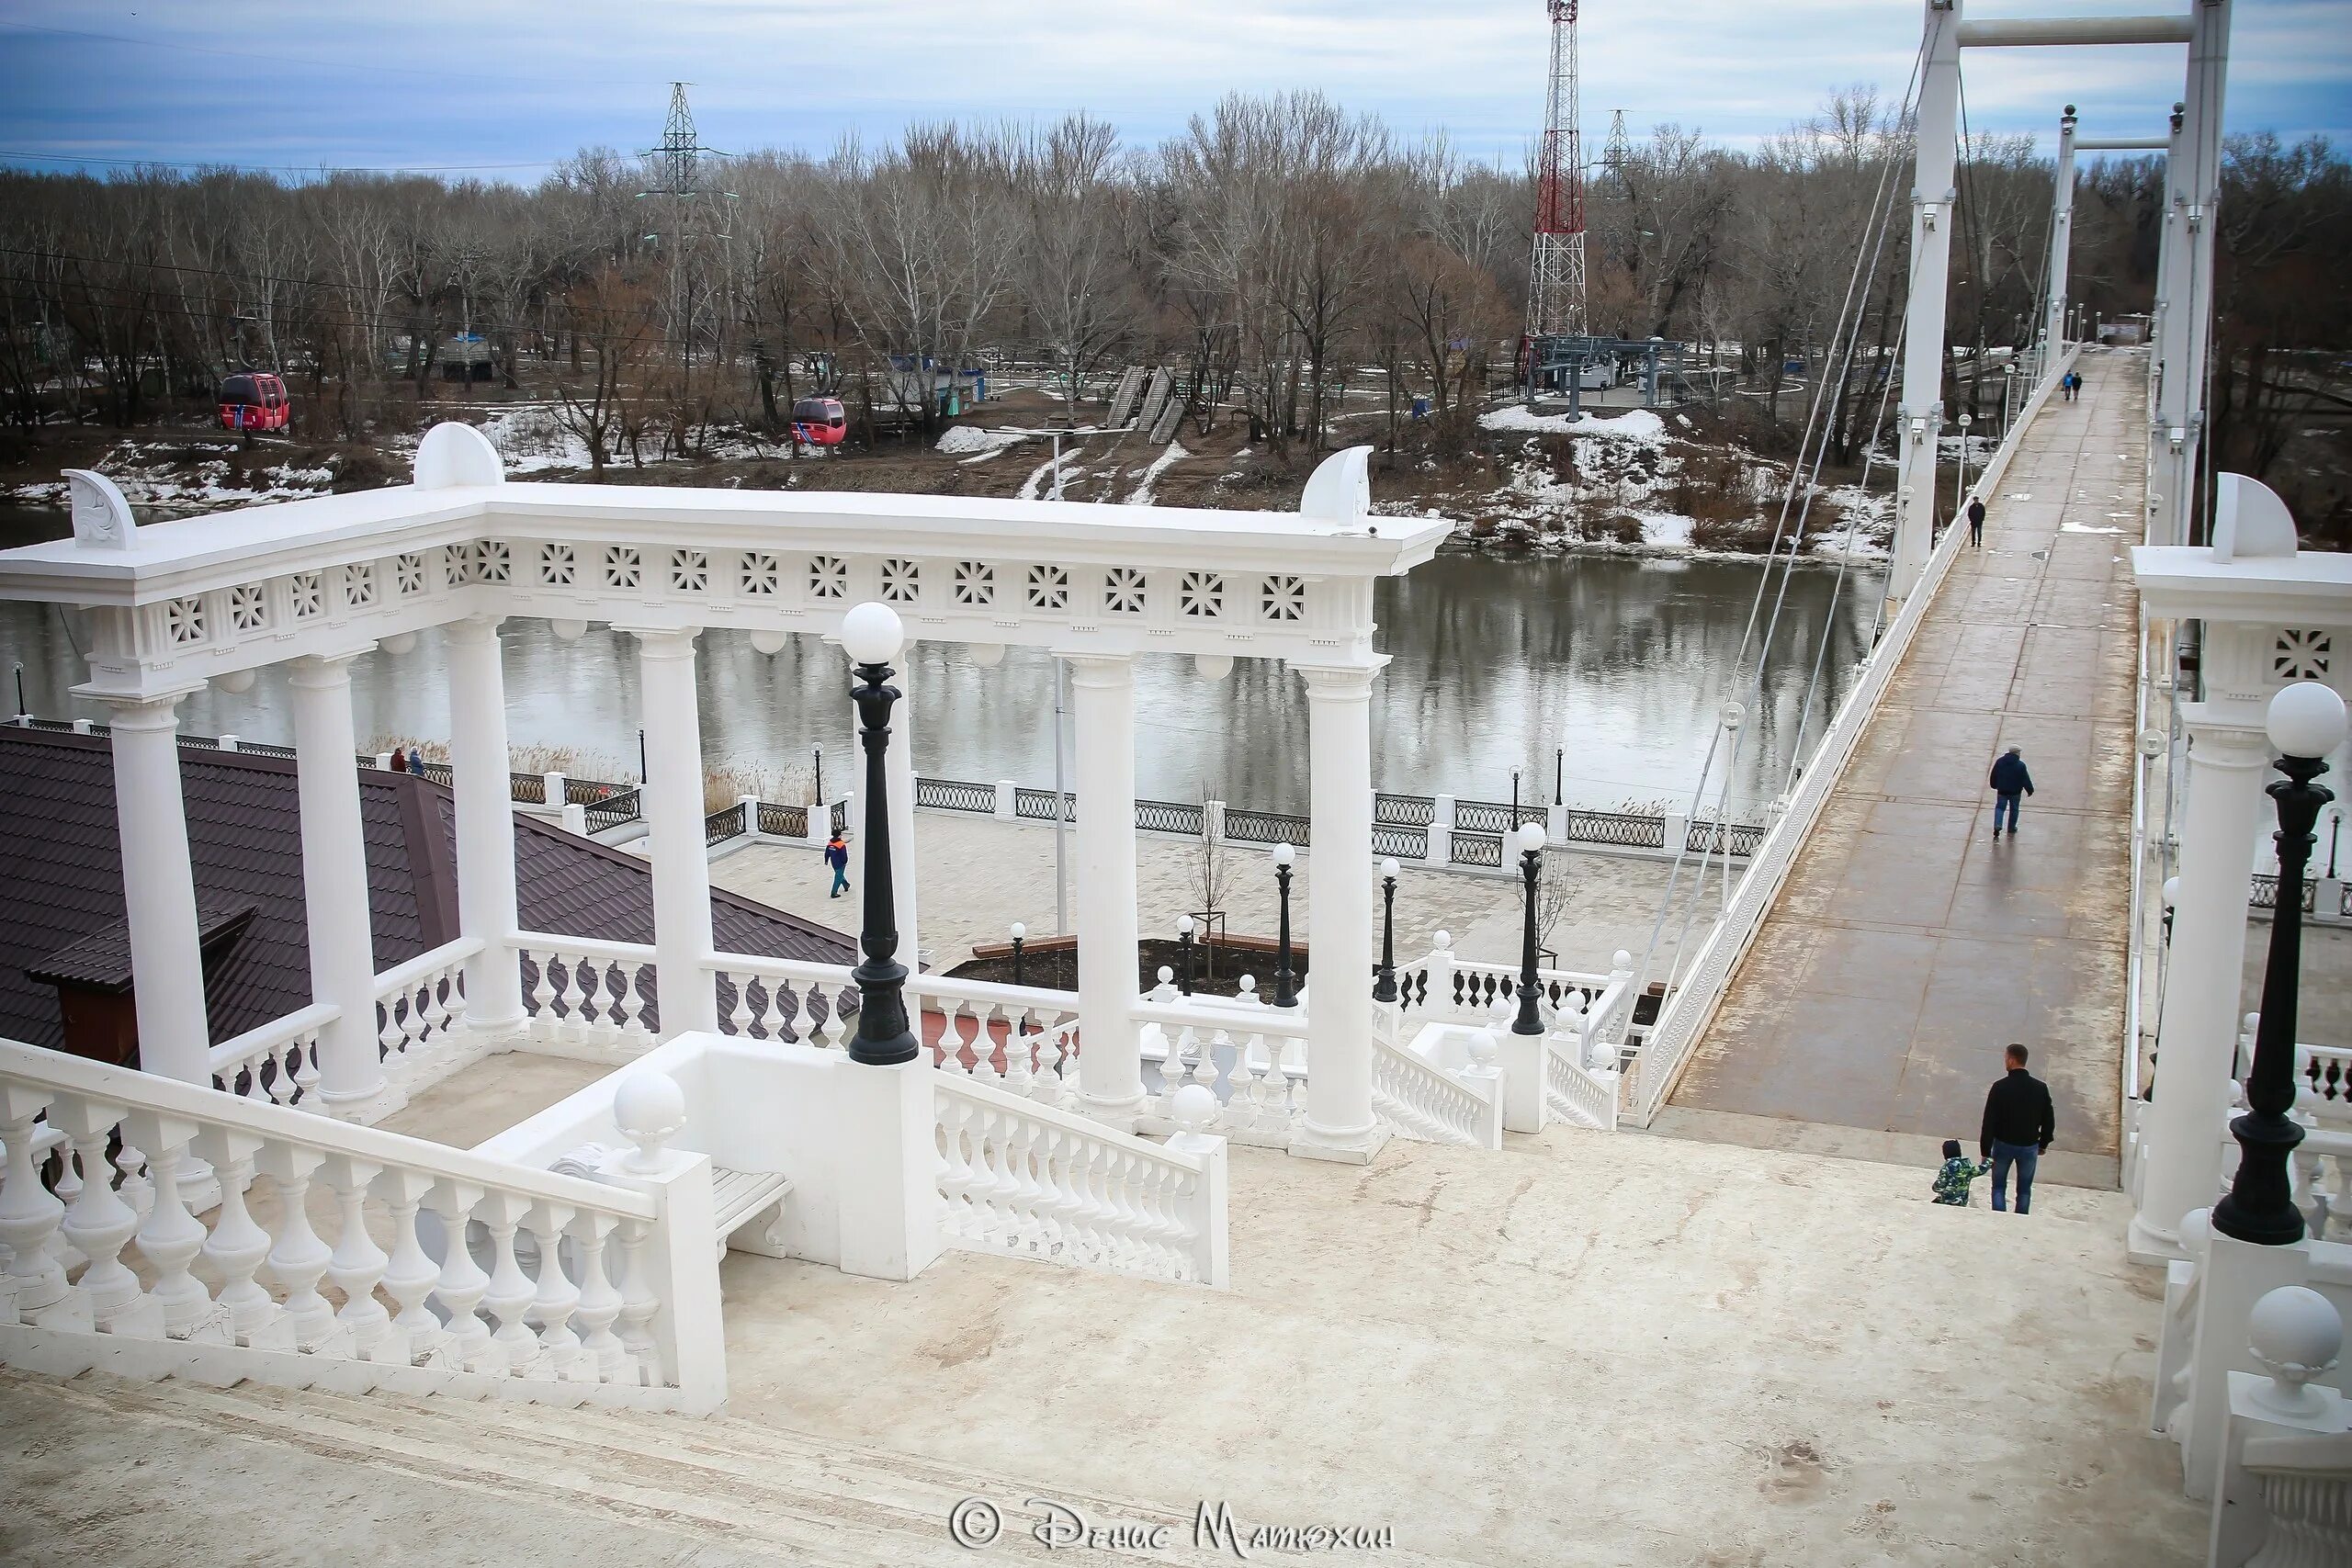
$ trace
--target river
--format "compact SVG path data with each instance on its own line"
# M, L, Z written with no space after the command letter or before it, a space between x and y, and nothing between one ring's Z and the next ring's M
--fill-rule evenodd
M1394 660L1374 689L1374 776L1383 790L1507 800L1518 768L1526 797L1551 799L1557 754L1567 801L1594 807L1686 803L1699 781L1765 567L1762 561L1447 554L1379 590L1380 645ZM1213 797L1260 810L1306 811L1308 710L1301 684L1275 663L1242 659L1224 682L1204 682L1182 657L1142 656L1136 672L1138 795L1183 802ZM1857 672L1883 584L1880 569L1806 565L1794 571L1736 766L1715 761L1705 792L1709 812L1728 772L1731 813L1751 818L1785 783L1821 637L1829 642L1803 734L1809 749ZM805 775L821 747L829 793L841 784L851 728L845 664L837 651L810 637L763 657L742 634L708 632L698 666L706 757L714 764ZM919 647L911 663L918 770L931 776L1051 785L1052 660L1043 653L1011 649L997 667L978 666L961 644ZM582 776L637 776L638 682L629 640L599 627L567 644L540 621L506 626L506 679L512 743L571 750ZM369 653L353 666L356 727L363 742L448 734L439 643L430 633L404 656ZM0 604L0 674L20 663L27 704L37 716L105 716L67 694L82 672L83 627L51 606ZM284 670L265 671L249 693L198 692L182 707L187 730L286 743L291 735Z

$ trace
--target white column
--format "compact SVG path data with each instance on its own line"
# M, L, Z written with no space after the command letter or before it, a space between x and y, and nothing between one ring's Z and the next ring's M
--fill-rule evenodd
M141 1069L184 1081L209 1085L209 1043L198 919L179 768L175 694L150 701L116 703L110 726L114 784L134 987L134 1001Z
M460 933L484 942L483 950L467 966L467 1023L470 1029L499 1036L520 1027L524 1021L518 961L512 944L517 929L514 832L502 653L496 616L454 622L445 629L450 686L452 782L457 827Z
M2054 349L2065 340L2068 276L2071 247L2071 220L2075 184L2075 145L2077 122L2073 105L2068 105L2060 121L2053 197L2047 307L2044 328L2045 339Z
M312 1001L336 1006L340 1016L322 1032L316 1051L322 1097L332 1114L384 1089L375 1005L375 967L349 673L349 657L306 657L294 661L290 681L297 761L304 893Z
M2154 1098L2142 1124L2147 1153L2139 1209L2129 1230L2131 1252L2143 1261L2183 1257L2178 1239L2182 1216L2215 1202L2219 1182L2244 967L2248 900L2269 750L2259 711L2222 714L2200 702L2183 706L2189 745L2177 898L2160 1016Z
M1072 921L1079 937L1079 992L1081 1024L1080 1084L1088 1112L1114 1126L1129 1127L1143 1096L1139 1038L1129 1010L1137 991L1137 932L1134 791L1135 715L1132 661L1126 655L1066 655L1073 696L1076 818Z
M2176 103L2171 115L2162 209L2155 295L2153 304L2150 356L2148 516L2146 542L2155 546L2180 543L2188 482L2184 476L2187 410L2177 407L2178 378L2167 367L2187 358L2186 344L2180 337L2187 317L2171 303L2186 296L2188 265L2187 200L2181 181L2188 169L2186 103ZM2184 430L2184 452L2172 452L2167 435L2175 427Z
M2205 382L2215 299L2214 248L2222 188L2222 120L2231 11L2230 0L2199 0L2194 6L2181 123L2167 161L2166 234L2177 257L2165 292L2157 450L2164 455L2158 465L2160 544L2187 544L2194 499L2196 458L2206 431ZM2170 451L2170 431L2184 432L2183 448L2177 455Z
M1374 952L1374 863L1372 852L1370 688L1377 665L1330 667L1295 666L1306 682L1310 708L1310 971L1313 980L1308 1016L1306 1115L1290 1145L1294 1155L1365 1163L1385 1140L1373 1111L1374 1043L1370 975Z
M714 979L707 967L714 946L704 825L704 772L695 679L695 629L639 631L641 716L646 737L645 807L655 907L655 946L662 1038L689 1031L713 1031L718 1027Z
M1954 174L1960 61L1961 0L1928 0L1924 12L1927 52L1917 104L1909 296L1904 338L1898 440L1897 513L1888 593L1896 602L1907 597L1925 570L1929 551L1935 506L1936 441L1943 420L1941 388L1951 238L1956 211Z

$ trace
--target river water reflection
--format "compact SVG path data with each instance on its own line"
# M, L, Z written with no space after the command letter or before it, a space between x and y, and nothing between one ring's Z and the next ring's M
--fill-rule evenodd
M1518 767L1527 797L1551 798L1555 748L1565 748L1565 797L1590 807L1684 800L1697 783L1764 567L1757 561L1483 557L1448 554L1379 590L1380 645L1394 660L1374 689L1374 783L1386 790L1507 799ZM1301 683L1276 663L1241 659L1226 681L1205 682L1180 657L1143 656L1137 664L1137 791L1146 797L1305 812L1307 803L1307 708ZM698 666L706 755L712 763L805 773L821 747L829 791L840 784L851 731L845 660L813 637L763 657L742 634L708 632ZM1050 786L1053 682L1050 657L1016 649L985 668L960 644L922 645L911 659L918 769L929 775ZM1734 812L1749 816L1783 785L1820 638L1829 639L1803 743L1813 746L1865 650L1883 579L1876 569L1805 566L1792 575L1762 688L1729 787ZM514 744L571 748L583 776L637 776L638 681L631 640L599 627L567 644L537 620L505 626L510 736ZM364 739L447 735L439 641L430 633L402 657L372 652L353 666L357 732ZM0 604L0 661L22 663L27 704L35 714L104 716L103 708L70 699L66 689L83 678L84 628L51 608ZM266 671L247 694L200 691L183 704L184 728L285 743L292 731L284 670ZM1720 761L1706 791L1710 808L1724 774Z

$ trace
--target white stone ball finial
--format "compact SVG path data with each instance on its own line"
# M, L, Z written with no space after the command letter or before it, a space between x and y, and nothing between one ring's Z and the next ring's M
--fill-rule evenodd
M1442 952L1450 950L1453 944L1453 939L1449 931L1441 929L1434 933L1431 945L1435 951Z
M1202 1084L1188 1084L1176 1091L1171 1103L1170 1116L1184 1135L1194 1136L1202 1134L1214 1120L1217 1110L1217 1102L1213 1092Z
M628 1169L646 1175L661 1170L664 1163L664 1145L684 1129L686 1122L686 1100L678 1083L666 1074L647 1069L628 1076L615 1089L614 1112L616 1126L637 1147L624 1163Z
M1498 1041L1493 1032L1484 1029L1472 1032L1466 1047L1470 1068L1481 1076L1493 1076L1498 1072L1498 1063L1499 1051Z
M2212 1233L2211 1224L2211 1208L2205 1207L2188 1212L2182 1219L2179 1229L2179 1239L2183 1248L2193 1258L2201 1259L2207 1256Z
M1158 982L1164 987L1173 982L1174 976L1173 967L1167 965L1161 965L1157 968L1156 974Z
M2325 758L2343 743L2346 731L2346 707L2344 698L2328 686L2313 680L2289 683L2274 695L2267 707L2266 728L2268 738L2285 757Z
M2326 1405L2323 1396L2307 1386L2311 1380L2333 1370L2338 1363L2344 1335L2343 1322L2334 1304L2319 1292L2303 1286L2287 1286L2271 1291L2256 1303L2248 1320L2249 1348L2255 1359L2270 1374L2270 1386L2255 1390L2255 1402L2279 1414L2306 1416L2319 1414Z
M1611 957L1611 972L1630 973L1633 967L1633 959L1629 951L1621 949L1614 952Z
M904 627L899 615L888 605L869 600L852 608L843 617L840 635L842 646L854 662L865 665L886 665L898 655L904 643Z

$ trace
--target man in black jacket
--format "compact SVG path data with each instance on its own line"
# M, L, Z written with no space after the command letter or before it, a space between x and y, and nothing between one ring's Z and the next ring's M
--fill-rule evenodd
M2011 1043L2006 1051L2007 1073L1988 1089L1980 1134L1980 1156L1991 1162L1993 1210L2003 1212L2009 1168L2016 1168L2017 1213L2029 1213L2030 1194L2040 1155L2047 1151L2054 1135L2053 1104L2046 1085L2027 1072L2028 1049L2023 1043Z
M1986 513L1982 496L1971 498L1965 513L1970 530L1970 544L1972 547L1981 547L1983 528Z
M2005 813L2009 836L2016 836L2021 795L2034 794L2034 785L2018 747L2012 746L1993 764L1988 776L1988 784L1996 795L1993 823L1993 837L1997 840L2002 833Z

